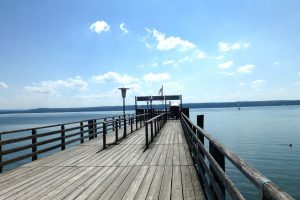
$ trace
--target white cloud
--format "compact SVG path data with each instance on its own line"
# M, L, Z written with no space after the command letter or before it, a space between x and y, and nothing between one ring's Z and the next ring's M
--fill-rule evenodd
M178 63L175 63L171 66L175 67L178 67Z
M274 64L272 65L276 66L280 65L280 62L278 61L276 61L272 63Z
M298 72L299 77L300 76L300 72Z
M49 94L54 92L53 88L48 88L42 85L35 85L31 86L26 86L25 89L26 91L38 94Z
M93 32L95 32L99 34L102 32L106 32L110 30L110 27L105 21L101 20L102 21L97 21L90 26L90 30Z
M224 69L228 69L229 68L234 64L233 61L227 61L227 62L219 64L218 65L219 68Z
M147 82L158 82L165 81L170 79L170 75L167 73L156 73L158 74L151 73L147 73L149 74L145 74L143 77L143 80Z
M246 64L248 65L241 66L238 68L238 72L241 73L252 73L252 69L256 66L252 64Z
M133 83L126 85L126 86L131 89L128 91L128 94L135 94L133 95L139 94L142 90L141 84L139 83Z
M9 87L5 82L0 82L0 89L3 88L5 89Z
M157 67L159 65L157 64L159 63L156 62L152 63L153 68L154 67Z
M188 56L184 56L186 57L179 59L179 62L191 62L194 60L190 57Z
M121 23L119 27L124 34L125 34L129 33L128 29L125 28L125 23Z
M88 83L87 83L81 79L82 78L78 76L74 78L70 78L66 80L45 81L43 81L37 84L34 84L30 86L26 86L25 89L26 91L39 94L47 94L56 92L57 89L66 88L78 88L79 90L83 90L87 89Z
M197 53L197 58L200 59L205 59L207 57L205 52L201 51Z
M220 73L226 76L231 76L235 75L235 72L227 72L223 71Z
M101 102L105 105L113 105L119 103L120 92L118 88L113 88L112 90L100 93L94 94L90 94L78 95L74 97L76 99L81 102L88 102L92 104L93 105L98 105L99 100L104 100ZM106 100L109 99L109 101Z
M243 43L243 49L247 49L250 45L250 43Z
M114 72L108 72L102 75L94 76L93 75L92 80L99 83L112 83L114 82L122 84L128 84L139 81L139 79L128 75L126 74L121 74Z
M146 30L157 42L156 48L159 50L168 50L175 49L183 51L194 48L196 45L190 42L191 41L184 40L178 37L174 37L172 36L168 37L167 38L165 34L160 32L155 29L147 29L146 27Z
M165 60L167 61L163 61L163 65L170 65L175 63L175 61L173 60Z
M247 49L250 45L250 43L240 43L236 42L232 43L222 42L220 42L218 43L219 47L219 51L223 52L227 52L231 50L243 49Z
M255 89L259 89L261 87L265 84L266 80L256 80L252 82L252 86L251 87Z
M221 55L208 57L211 59L216 60L220 60L225 58L225 57L222 53Z
M181 86L183 85L177 82L167 82L163 84L164 88L164 93L167 95L177 94L181 94L183 92L184 88L185 87Z
M152 49L153 47L154 46L144 41L145 45L148 49Z

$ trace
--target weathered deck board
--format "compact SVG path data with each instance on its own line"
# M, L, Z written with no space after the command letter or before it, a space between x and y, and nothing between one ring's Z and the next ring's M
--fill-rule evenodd
M79 145L27 164L17 169L0 174L0 199L106 199L110 199L114 200L125 199L204 199L200 183L196 174L185 138L179 121L168 121L161 131L150 145L145 152L145 133L143 128L131 134L128 134L127 138L119 141L117 145L111 145L106 149L102 151L102 138L100 137ZM113 143L115 139L113 133L108 135L107 143ZM122 129L119 133L120 138L123 134ZM130 132L130 127L126 129Z

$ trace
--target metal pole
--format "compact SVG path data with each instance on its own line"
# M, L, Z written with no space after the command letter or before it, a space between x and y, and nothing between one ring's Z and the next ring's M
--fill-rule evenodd
M147 100L147 113L149 113L149 102Z
M182 110L182 95L180 95L180 107Z
M137 115L137 97L135 95L135 112Z
M123 117L125 120L125 98L123 98Z
M152 119L153 115L152 108L152 98L150 101L150 111L151 109L150 113L152 114L150 114Z

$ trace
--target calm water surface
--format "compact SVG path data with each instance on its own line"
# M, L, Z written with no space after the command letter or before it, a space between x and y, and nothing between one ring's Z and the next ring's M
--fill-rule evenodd
M282 106L280 107L263 107L241 108L241 110L234 108L200 109L190 109L190 118L195 122L197 114L205 114L205 130L225 145L236 153L295 198L300 200L300 106ZM120 112L83 112L79 113L52 113L30 114L20 114L0 115L0 131L48 125L103 117L122 114ZM257 189L249 183L249 181L236 171L230 163L226 162L226 171L247 199L258 199L259 193ZM289 144L294 145L289 148Z
M205 114L205 130L222 143L240 156L249 163L295 198L300 200L300 110L300 106L282 106L280 107L263 107L241 108L241 110L234 108L202 109L192 109L190 112L191 119L196 123L196 118L197 114ZM258 199L258 190L250 184L248 180L234 170L233 166L226 162L226 171L238 187L248 199ZM294 146L289 147L290 143Z
M14 114L0 114L0 131L20 129L27 128L50 125L55 124L60 124L70 122L83 121L83 120L103 118L104 117L122 115L122 111L106 111L104 112L75 112L53 113L36 113ZM133 111L129 111L126 113L133 113Z

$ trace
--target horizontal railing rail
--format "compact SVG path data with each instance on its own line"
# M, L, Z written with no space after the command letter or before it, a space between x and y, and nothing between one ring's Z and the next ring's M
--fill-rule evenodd
M120 139L119 138L119 129L123 127L123 135L121 139L123 139L127 137L127 125L130 126L130 133L134 133L133 132L138 130L144 126L145 125L145 121L149 119L150 115L151 114L148 113L144 114L137 115L131 116L129 116L125 118L119 119L110 120L103 123L103 135L102 133L103 141L103 149L105 149L110 145L112 145L117 144ZM115 141L111 143L107 143L107 135L109 131L114 132L115 134ZM134 127L134 123L135 125L135 130Z
M124 126L124 118L123 114L119 116L111 116L103 118L93 119L46 126L42 126L38 127L22 129L10 131L6 131L0 132L0 173L2 173L5 166L19 162L23 160L31 158L32 161L37 160L39 155L59 148L63 150L69 145L75 145L75 143L83 143L87 140L95 139L99 134L103 133L103 123L119 120L120 121L118 127ZM127 114L125 117L125 119L133 117L140 119L142 115ZM115 131L116 127L113 128Z
M154 117L151 119L145 122L145 145L146 151L149 147L149 144L153 142L154 138L156 137L158 133L162 128L166 122L167 120L167 113L163 113L159 115ZM149 138L149 131L148 129L150 125L150 141Z
M225 190L234 199L239 199L237 200L245 199L243 196L225 172L225 158L229 161L253 183L259 190L261 199L268 200L290 200L295 199L283 191L266 177L240 157L235 153L223 145L203 130L203 115L197 116L197 125L193 124L187 116L181 113L181 120L182 124L192 156L194 163L195 163L197 172L204 183L207 196L211 199L225 199ZM204 145L205 139L209 142L209 151L207 151Z

